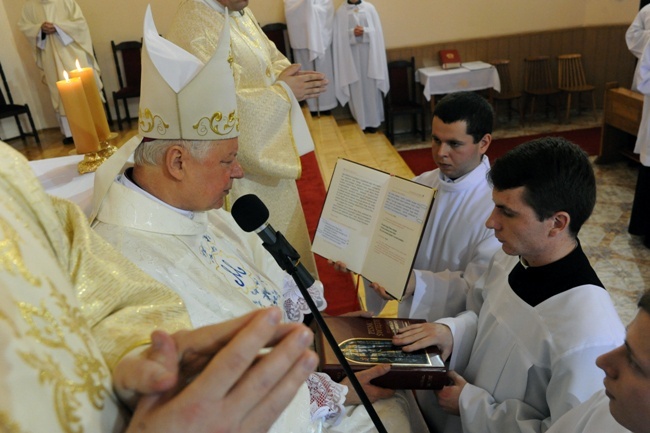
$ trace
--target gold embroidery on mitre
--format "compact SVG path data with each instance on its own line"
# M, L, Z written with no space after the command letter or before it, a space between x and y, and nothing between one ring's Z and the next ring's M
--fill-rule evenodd
M146 108L143 114L142 110L139 110L139 121L140 129L145 133L151 132L155 127L157 134L164 135L169 127L169 124L164 121L161 116L157 115L153 115L150 109Z
M221 136L229 134L234 129L239 130L239 118L236 113L235 109L224 119L223 112L215 112L211 118L205 117L201 118L193 127L193 129L197 130L197 134L204 137L210 130L214 133Z
M83 410L81 397L85 396L92 406L99 410L103 408L105 399L109 394L109 389L102 384L111 376L99 357L92 355L92 337L80 309L70 305L65 296L48 281L51 288L50 294L60 311L56 314L52 314L45 305L36 306L22 302L17 304L28 327L26 334L52 350L45 354L18 352L18 354L26 364L39 372L39 381L43 384L52 384L54 405L60 427L67 433L79 433L83 431L81 427L82 417L79 412ZM74 363L74 370L64 372L57 360L61 358L52 352L65 353ZM74 335L83 344L84 348L71 348L65 336Z
M5 271L14 276L19 275L31 284L38 287L41 287L41 280L30 273L24 263L22 255L18 244L21 240L16 232L4 219L0 219L0 229L4 235L4 239L0 239L0 265Z

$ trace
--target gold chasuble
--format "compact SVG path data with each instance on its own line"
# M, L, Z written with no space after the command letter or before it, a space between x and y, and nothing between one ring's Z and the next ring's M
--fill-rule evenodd
M91 230L82 211L70 202L46 195L24 157L4 143L0 142L0 352L0 421L3 431L93 433L122 431L127 417L113 393L110 370L125 353L148 342L153 329L164 329L169 332L189 327L189 321L182 303L173 292L144 274Z
M230 204L241 195L252 193L260 197L270 211L270 222L275 229L283 233L300 254L302 262L313 275L317 276L308 232L295 181L301 176L300 151L307 144L313 148L313 143L306 127L301 129L307 133L300 132L296 124L296 114L300 115L298 121L304 123L302 112L296 113L288 87L276 81L278 76L290 63L264 34L250 10L246 8L241 12L230 12L230 31L234 73L240 122L239 150L238 159L244 169L245 177L236 181L231 192ZM167 36L169 40L207 63L216 49L225 18L222 6L213 0L185 0L180 5Z

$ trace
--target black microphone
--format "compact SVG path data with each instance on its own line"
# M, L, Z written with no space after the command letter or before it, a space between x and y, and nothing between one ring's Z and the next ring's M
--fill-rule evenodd
M297 276L304 283L305 287L310 287L314 284L315 280L307 270L300 262L300 255L291 245L281 233L274 230L272 226L268 223L269 213L268 209L260 199L255 194L248 194L238 198L232 206L231 213L236 222L243 231L250 232L255 232L259 235L263 242L263 246L267 249L282 269L291 274L295 271Z
M348 377L353 387L357 393L379 433L387 433L383 425L360 383L355 375L309 293L307 289L313 285L315 280L300 262L300 256L280 232L275 231L268 222L269 210L255 194L248 194L238 198L233 205L231 211L233 217L242 230L249 232L255 231L263 241L263 246L272 255L283 270L292 276L325 337Z

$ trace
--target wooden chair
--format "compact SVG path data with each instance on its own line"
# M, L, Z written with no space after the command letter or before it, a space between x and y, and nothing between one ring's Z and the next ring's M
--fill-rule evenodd
M511 60L503 59L489 61L489 63L496 67L499 77L501 90L499 93L494 89L490 89L489 99L494 107L495 113L495 120L498 120L498 108L499 102L505 102L507 105L508 120L512 120L512 111L518 112L521 122L523 115L523 105L521 102L522 93L513 88L509 65ZM518 106L516 109L513 105L513 101L518 101Z
M390 141L394 144L395 130L395 118L401 116L407 115L412 117L412 127L410 133L420 133L422 141L426 141L426 124L428 120L428 115L427 104L418 101L415 76L416 71L414 58L412 56L409 61L405 60L392 61L388 63L388 70L390 89L384 100L384 105L386 124L386 134ZM420 127L418 128L417 117L420 116Z
M19 135L15 137L6 138L3 140L10 140L16 138L25 139L26 136L32 136L34 137L39 148L41 148L40 139L33 120L28 104L23 105L14 103L3 69L0 63L0 75L2 80L4 91L0 89L0 119L12 117L15 119L19 134ZM32 133L28 133L24 132L19 118L20 114L26 114L32 131Z
M140 94L141 70L141 55L142 41L127 41L116 44L111 40L111 46L116 67L119 86L119 90L112 92L113 96L114 104L119 130L122 130L122 120L119 108L119 100L123 102L125 113L125 118L131 126L131 118L128 106L128 99L133 98L139 98Z
M293 62L293 54L289 42L287 29L287 25L283 23L271 23L261 27L263 31L266 35L276 46L279 51L291 62Z
M535 110L535 103L537 98L543 98L546 116L548 117L549 107L553 107L556 113L556 117L559 121L559 103L558 99L559 91L557 87L553 85L549 56L535 56L524 58L524 108L523 112L525 117L526 108L530 105L530 115L532 120Z
M566 94L566 110L565 121L569 121L572 97L573 94L577 94L577 99L578 111L580 114L580 95L587 92L591 93L592 107L595 119L598 120L596 109L594 90L595 86L587 83L583 67L581 54L566 54L557 56L558 64L558 88L562 93Z

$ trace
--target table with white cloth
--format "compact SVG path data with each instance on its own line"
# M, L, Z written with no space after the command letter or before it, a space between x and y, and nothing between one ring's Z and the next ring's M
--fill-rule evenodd
M417 72L417 81L425 87L423 93L427 100L431 100L431 96L452 93L458 91L474 91L492 88L500 92L500 82L498 73L495 67L487 63L481 61L465 62L460 68L450 69L444 69L439 66L433 66L420 68Z
M79 205L88 216L92 210L92 199L95 173L78 174L78 162L83 161L84 155L72 155L69 156L30 161L29 163L46 192L51 195L67 199Z

